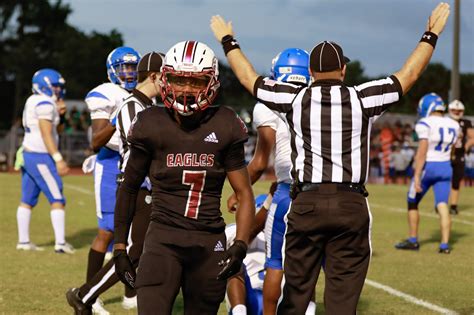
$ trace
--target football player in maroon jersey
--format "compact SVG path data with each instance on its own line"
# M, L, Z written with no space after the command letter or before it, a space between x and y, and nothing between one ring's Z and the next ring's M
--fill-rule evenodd
M166 107L152 107L139 113L129 133L130 155L122 184L119 189L115 218L115 234L114 259L117 274L124 283L136 287L138 295L138 313L143 314L171 314L176 295L182 289L185 314L216 314L224 297L227 279L239 271L246 253L249 236L255 215L254 200L244 158L244 143L247 139L247 131L244 124L232 109L212 105L219 87L217 58L208 46L199 42L188 41L178 43L169 50L165 57L162 69L162 98ZM152 212L135 283L135 272L125 250L130 221L133 216L136 194L146 175L150 178L152 185ZM236 214L237 234L233 245L226 249L225 225L220 208L221 193L226 176L239 200L239 208Z

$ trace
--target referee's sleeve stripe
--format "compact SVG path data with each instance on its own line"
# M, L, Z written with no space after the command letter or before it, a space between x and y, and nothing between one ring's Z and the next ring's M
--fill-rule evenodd
M257 97L257 93L259 88L262 84L262 82L264 78L263 76L259 76L255 82L253 90L253 94L256 98Z
M389 78L370 82L362 85L367 85L360 89L361 86L357 87L363 98L369 98L367 97L377 96L394 93L396 97L396 102L400 98L400 94L395 83Z

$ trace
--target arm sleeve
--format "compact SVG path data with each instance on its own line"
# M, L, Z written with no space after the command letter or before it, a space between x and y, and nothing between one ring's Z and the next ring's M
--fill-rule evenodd
M421 120L416 124L415 129L416 132L419 140L424 139L429 139L430 127L425 121Z
M93 90L86 95L85 101L87 105L90 112L91 118L92 120L97 119L110 119L112 113L115 107L115 101L111 100L103 93L99 91Z
M149 137L147 137L146 132L147 128L145 120L146 120L146 116L143 115L143 112L140 112L134 117L126 134L127 140L130 145L140 149L151 154L153 152Z
M237 170L246 166L245 159L244 147L244 143L248 140L248 132L247 128L245 124L235 112L234 112L231 124L231 141L224 158L224 167L227 172Z
M114 235L114 239L115 243L122 243L126 245L131 223L135 213L136 201L138 192L148 172L151 162L151 157L149 153L138 148L132 145L130 149L130 156L124 174L124 181L120 184L117 196L117 199L114 216L114 226L115 230Z
M226 155L224 161L224 167L227 173L228 172L238 170L242 168L246 167L244 147L244 142L239 142L231 145L226 153Z
M268 78L259 77L256 81L254 87L254 94L258 100L269 108L276 111L281 112L288 112L292 109L292 105L294 100L299 93L302 89L304 88L293 84L275 81Z
M256 129L260 127L270 127L274 130L277 130L277 120L280 119L276 114L267 107L261 103L257 103L254 108L253 113L253 128Z
M54 112L56 109L54 104L49 101L42 101L37 104L35 108L35 112L37 116L38 119L43 119L47 120L52 121L54 116Z
M369 117L378 116L382 114L392 105L397 103L401 98L403 94L401 85L398 79L393 75L384 79L371 81L354 87L355 88L361 100L363 110L367 113Z

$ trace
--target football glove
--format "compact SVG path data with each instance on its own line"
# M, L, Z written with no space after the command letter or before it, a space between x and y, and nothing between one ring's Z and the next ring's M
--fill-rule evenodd
M136 274L135 269L126 251L122 249L120 250L114 250L113 257L114 262L115 266L115 271L117 275L121 282L122 282L129 287L133 289L135 288L135 284Z
M246 255L247 250L247 246L244 242L240 240L236 240L233 244L225 253L224 259L220 261L218 265L223 268L219 273L217 277L218 280L226 280L234 275L240 271L243 261Z

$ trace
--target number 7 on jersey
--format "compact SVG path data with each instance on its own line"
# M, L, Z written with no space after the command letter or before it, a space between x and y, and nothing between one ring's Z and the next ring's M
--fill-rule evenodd
M193 171L183 170L182 183L185 185L190 185L190 188L186 205L186 209L184 215L186 217L196 219L198 218L199 208L201 200L203 188L204 188L206 175L206 171Z

